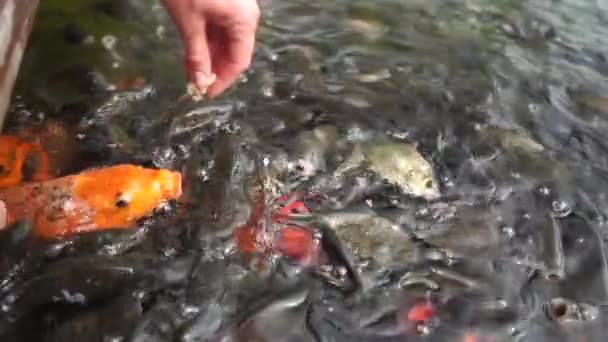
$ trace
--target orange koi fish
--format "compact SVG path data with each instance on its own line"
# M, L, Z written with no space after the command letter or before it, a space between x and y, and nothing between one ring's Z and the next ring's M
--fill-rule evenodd
M68 133L68 128L58 122L48 121L42 124L26 128L21 128L9 134L0 135L0 188L19 185L23 183L44 181L58 177L67 165L72 165L76 156L74 152L75 145L73 140Z
M13 136L7 135L0 135L0 188L12 186L20 184L24 181L26 168L29 161L34 161L38 163L33 167L33 172L29 179L31 181L42 181L50 179L49 164L47 155L38 142L28 142Z
M64 237L84 232L111 229L129 228L138 220L146 216L168 200L177 199L182 193L180 173L162 169L147 169L139 166L124 164L106 168L86 170L80 173L42 182L29 183L0 190L0 199L5 202L7 214L5 225L21 220L28 220L32 222L34 235L43 238Z

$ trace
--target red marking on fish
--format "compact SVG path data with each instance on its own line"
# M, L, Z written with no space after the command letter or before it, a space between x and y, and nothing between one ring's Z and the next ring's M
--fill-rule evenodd
M236 228L234 232L234 237L238 248L241 252L248 253L252 253L259 252L266 255L277 252L299 263L300 265L309 266L313 264L318 260L319 252L319 247L317 241L315 241L313 228L305 227L289 224L290 215L298 213L308 213L310 212L303 202L296 200L294 194L287 194L278 198L274 203L282 206L270 216L273 223L287 224L279 228L276 232L264 233L261 226L261 220L265 208L262 201L258 201L249 221L246 225ZM274 234L274 238L269 239L265 239L264 234Z
M427 301L421 302L416 304L408 311L407 315L407 319L412 322L419 323L428 321L434 314L434 310L432 304Z
M298 262L302 265L310 265L315 264L318 259L319 253L319 247L317 242L314 238L312 228L289 225L281 228L278 233L278 237L275 242L276 248L284 255Z
M463 342L478 342L478 340L475 334L471 333L465 333Z

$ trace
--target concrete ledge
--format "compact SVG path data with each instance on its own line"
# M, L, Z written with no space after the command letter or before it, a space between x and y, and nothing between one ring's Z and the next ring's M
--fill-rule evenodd
M5 115L9 105L13 87L27 42L32 27L35 14L39 1L37 0L0 0L0 130L4 122Z

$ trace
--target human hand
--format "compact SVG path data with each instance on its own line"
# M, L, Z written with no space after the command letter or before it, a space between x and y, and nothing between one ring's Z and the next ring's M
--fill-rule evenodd
M206 95L210 98L218 96L235 81L238 76L250 66L255 42L255 37L260 15L260 11L257 0L161 0L171 16L181 34L185 47L185 66L188 79L200 90L207 90Z

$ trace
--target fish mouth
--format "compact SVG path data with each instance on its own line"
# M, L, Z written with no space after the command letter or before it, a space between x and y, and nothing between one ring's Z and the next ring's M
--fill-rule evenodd
M173 178L172 176L173 181L172 188L172 193L175 199L176 198L181 197L181 196L183 192L183 188L182 184L183 180L182 174L179 172L173 172Z
M160 169L158 172L157 180L160 185L162 200L169 200L176 199L182 196L183 190L183 177L181 173L177 171L173 171L164 169Z

